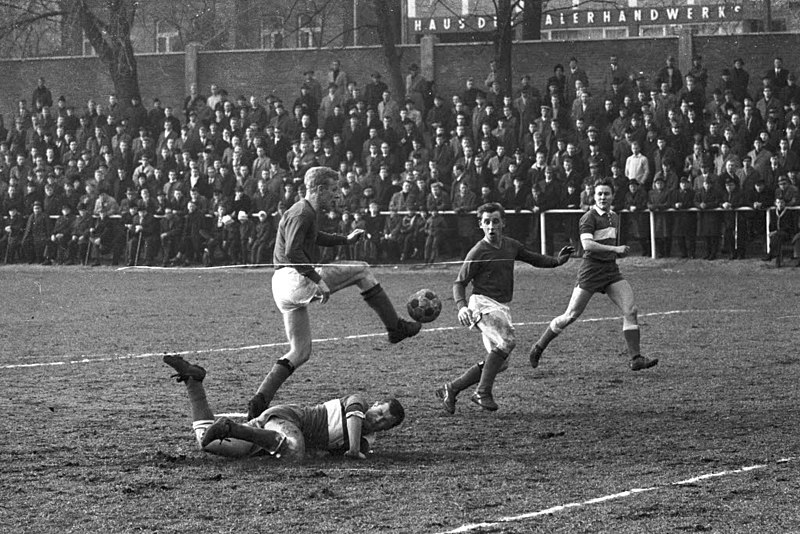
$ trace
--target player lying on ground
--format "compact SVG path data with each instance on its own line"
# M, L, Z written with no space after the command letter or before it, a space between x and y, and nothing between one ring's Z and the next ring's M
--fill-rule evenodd
M325 212L335 204L339 197L338 174L328 167L313 167L306 172L304 179L307 192L304 199L296 203L284 213L279 224L273 259L276 269L272 279L272 290L275 303L283 315L284 325L290 348L288 352L275 363L249 403L248 413L251 418L258 416L268 407L277 391L286 379L310 357L312 340L308 306L315 298L326 304L332 293L354 285L358 287L366 303L374 310L385 326L391 343L397 343L418 333L421 327L420 323L399 318L391 301L364 261L315 267L319 262L318 246L333 246L354 243L363 236L364 230L355 230L347 236L323 233L317 229L317 214Z
M177 381L185 383L190 402L193 426L196 438L203 451L227 457L244 457L267 453L277 457L298 461L302 460L307 449L345 455L355 459L364 459L371 450L377 432L387 430L399 425L404 419L404 410L398 399L389 399L369 405L359 393L312 406L289 405L276 405L244 423L237 423L227 417L216 418L208 403L203 383L206 373L202 367L187 362L178 355L166 355L162 360L176 371Z
M507 304L512 301L514 285L514 266L516 259L537 267L552 268L565 264L574 251L573 247L563 247L557 258L538 254L529 250L519 241L503 235L504 223L504 210L499 203L487 203L477 209L479 225L485 236L467 254L453 287L454 299L458 309L458 320L463 326L474 327L480 330L488 355L485 360L472 366L461 376L436 391L446 411L451 414L455 412L456 397L459 392L477 383L477 388L470 400L487 410L494 411L499 408L493 398L492 389L496 375L507 368L509 355L516 345L515 332ZM471 282L472 293L467 304L466 289Z
M606 293L611 300L623 313L623 333L628 352L631 357L630 368L635 371L646 369L655 366L659 359L648 359L640 354L640 331L638 323L638 311L635 304L633 291L628 281L623 278L616 262L616 258L626 256L631 249L626 245L618 245L619 216L611 210L614 192L613 183L606 178L595 183L594 194L595 206L580 218L579 229L581 243L584 249L583 261L578 273L577 282L566 311L551 321L548 327L530 351L530 362L533 367L537 367L543 352L552 340L580 316L595 293Z

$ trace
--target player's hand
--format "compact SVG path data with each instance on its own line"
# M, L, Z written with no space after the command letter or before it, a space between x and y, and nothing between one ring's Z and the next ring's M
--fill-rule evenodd
M330 289L327 285L324 280L320 280L320 281L317 285L318 290L315 298L319 299L321 304L325 303L329 300L331 292Z
M466 306L465 306L458 310L458 319L461 325L468 327L472 326L473 322L472 317L472 311Z
M356 229L351 232L347 237L348 244L352 244L358 241L365 234L365 230L361 229Z
M622 245L617 247L616 246L617 252L617 254L621 257L627 256L630 252L630 246L626 245Z
M560 266L566 263L575 251L574 247L570 246L564 246L559 252L557 258Z
M364 460L367 458L366 457L362 452L358 451L351 451L349 450L345 452L344 456L351 459L358 460Z

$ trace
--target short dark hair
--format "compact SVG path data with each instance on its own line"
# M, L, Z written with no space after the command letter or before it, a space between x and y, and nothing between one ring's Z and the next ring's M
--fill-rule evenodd
M482 205L477 208L477 216L480 221L484 213L492 213L499 212L504 219L505 213L503 208L501 204L497 202L489 202Z
M615 190L614 181L608 178L602 178L597 180L594 183L594 187L596 188L600 186L607 186L611 188L613 194Z
M395 419L395 423L391 426L394 427L400 425L404 420L405 416L405 412L404 408L398 399L394 398L390 398L383 401L389 404L389 412Z

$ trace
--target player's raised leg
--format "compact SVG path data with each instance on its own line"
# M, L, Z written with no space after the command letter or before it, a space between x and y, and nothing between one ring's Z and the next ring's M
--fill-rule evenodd
M540 359L544 351L551 342L569 325L579 318L585 309L592 297L593 293L576 286L573 291L569 304L565 312L552 320L537 342L533 346L530 351L529 356L531 366L535 368L538 367Z
M289 341L290 349L285 355L278 359L260 385L255 395L248 403L248 418L252 419L258 416L269 407L277 391L293 372L310 358L312 347L311 329L308 308L300 307L295 309L283 312L283 317L286 335Z
M651 368L658 363L658 359L649 359L641 355L640 348L640 330L638 322L638 310L635 304L633 291L629 283L625 280L621 280L611 285L607 288L607 294L612 301L619 307L623 315L623 334L627 345L628 353L631 357L630 364L630 368L635 371Z
M162 360L175 370L176 374L172 375L179 382L185 383L190 402L191 409L192 425L198 445L206 452L231 457L242 457L250 453L252 449L252 444L243 441L233 440L212 444L203 443L208 430L217 424L215 417L208 403L205 390L202 382L206 375L206 371L200 366L187 362L181 357L177 355L165 355Z
M416 335L420 330L421 324L414 321L408 321L399 317L389 297L375 277L368 264L364 262L351 262L343 264L329 264L320 268L320 275L333 293L347 287L355 285L361 290L361 294L368 306L373 309L386 327L390 343L397 343L407 338Z

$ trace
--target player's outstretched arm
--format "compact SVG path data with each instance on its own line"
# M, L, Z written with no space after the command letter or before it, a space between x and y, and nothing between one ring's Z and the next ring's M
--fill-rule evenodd
M366 459L366 457L360 450L362 427L363 423L361 418L356 416L351 416L347 418L347 426L349 445L349 449L345 452L345 456L349 458L361 460Z
M348 244L353 244L360 240L365 234L365 229L354 229L351 233L347 235L346 239Z
M554 257L537 253L525 248L521 249L518 254L517 259L525 262L535 267L544 268L554 268L562 265L568 261L570 257L574 252L574 248L570 246L565 246L559 251L558 255Z

